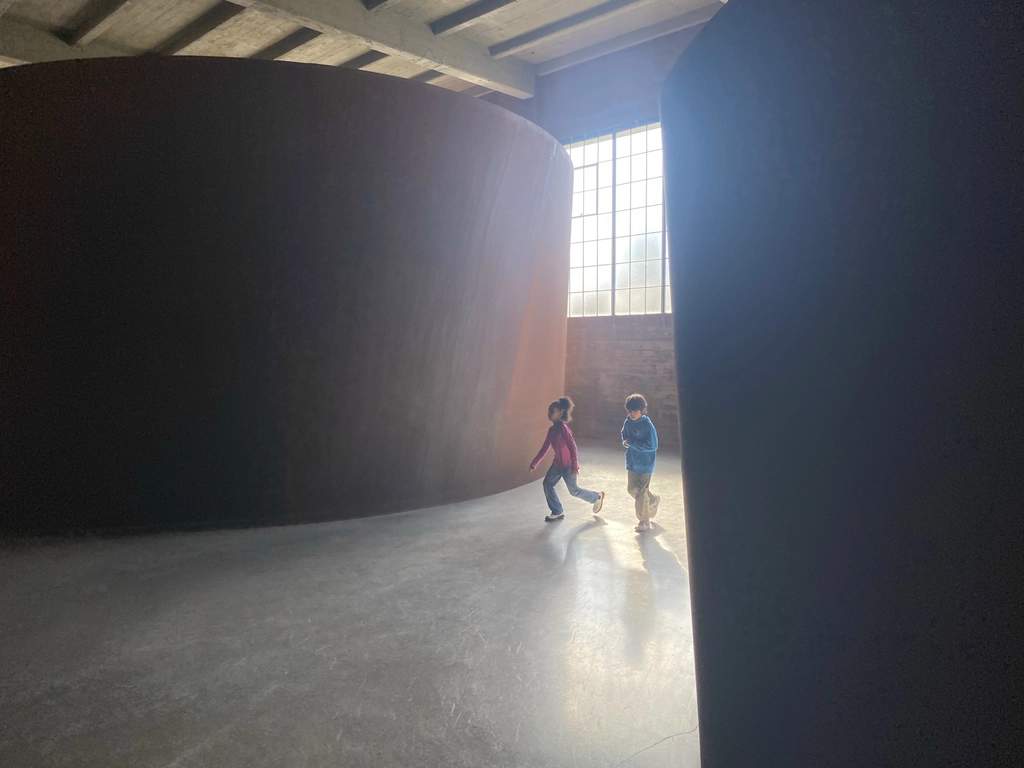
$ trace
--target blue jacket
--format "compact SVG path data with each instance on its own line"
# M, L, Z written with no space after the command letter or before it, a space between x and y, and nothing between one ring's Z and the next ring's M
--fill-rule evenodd
M645 414L640 419L633 421L627 417L621 432L622 440L630 442L624 458L627 470L644 474L650 474L654 471L658 441L657 433L653 424Z

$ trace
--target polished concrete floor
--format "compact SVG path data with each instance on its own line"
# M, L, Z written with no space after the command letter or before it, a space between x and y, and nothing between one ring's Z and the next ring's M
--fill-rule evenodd
M399 515L308 526L105 539L5 543L0 554L0 766L142 767L463 766L649 768L698 766L699 756L679 459L661 455L652 488L663 497L655 531L638 536L619 449L584 447L580 485L609 492L602 522L594 522L587 505L562 492L567 519L547 525L540 483L486 499Z

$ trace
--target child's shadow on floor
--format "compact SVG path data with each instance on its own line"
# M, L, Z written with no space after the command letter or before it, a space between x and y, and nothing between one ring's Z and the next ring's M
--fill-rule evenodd
M637 534L636 538L642 557L644 567L653 577L666 580L687 579L686 570L675 554L671 551L665 549L657 540L657 536L666 530L655 522L651 531L644 533Z
M540 553L545 562L552 565L563 565L567 563L579 536L585 531L608 525L606 521L601 518L595 518L586 522L578 524L565 531L565 520L546 523L544 529L540 530L534 538L531 548L535 552L540 548Z

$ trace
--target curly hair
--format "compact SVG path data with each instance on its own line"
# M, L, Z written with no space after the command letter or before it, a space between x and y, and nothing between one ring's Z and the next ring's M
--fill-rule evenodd
M571 412L574 407L574 404L568 396L563 396L563 397L551 403L548 410L556 409L562 411L561 421L564 423L571 421Z

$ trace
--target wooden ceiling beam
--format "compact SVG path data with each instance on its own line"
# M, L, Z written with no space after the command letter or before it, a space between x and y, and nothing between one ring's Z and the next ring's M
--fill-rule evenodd
M242 6L228 2L220 2L201 16L175 33L149 53L157 55L174 55L188 46L211 32L244 10Z
M239 4L273 14L326 34L344 34L361 39L376 50L458 78L520 98L533 96L536 71L531 63L516 59L497 61L490 56L485 46L457 35L442 37L435 36L427 24L384 7L369 12L361 0L234 0Z
M538 64L537 75L546 75L613 53L647 42L651 40L706 23L724 5L716 1L709 4L672 18L613 38Z
M19 21L10 17L2 17L0 21L0 58L7 63L38 63L52 61L106 57L127 56L128 52L99 41L83 46L72 46L65 41L50 33Z
M496 59L509 57L527 50L539 43L577 29L603 20L614 15L657 1L658 0L609 0L601 4L491 46L488 51Z
M430 28L434 35L445 35L462 29L471 25L483 17L490 14L517 1L515 0L477 0L479 1L445 16L431 23Z
M86 18L68 35L67 40L71 45L86 45L93 42L115 23L119 17L136 5L137 0L102 0L102 2L89 4L86 8Z
M340 68L353 69L362 69L372 64L382 60L388 58L388 54L380 52L375 50L371 50L339 65Z
M268 60L274 60L296 49L320 36L320 32L305 28L301 28L277 42L270 45L254 54L249 58Z
M427 83L437 80L444 76L444 73L431 70L413 76L408 79L418 82Z

